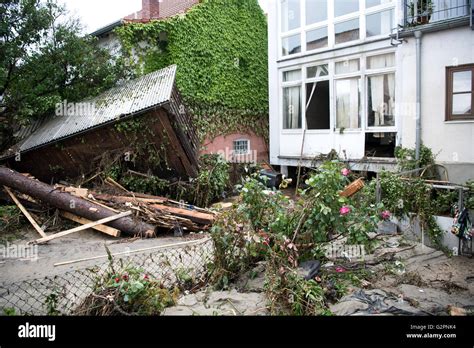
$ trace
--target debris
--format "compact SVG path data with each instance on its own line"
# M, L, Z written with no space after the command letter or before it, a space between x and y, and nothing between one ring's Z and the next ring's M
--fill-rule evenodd
M105 225L99 224L101 225L92 226L91 228L114 237L119 237L121 232L117 229ZM88 224L93 222L89 220L78 216L71 213L62 211L60 215L65 218L80 224Z
M311 261L306 261L300 264L300 265L297 270L298 274L303 277L306 280L314 279L318 274L321 267L321 265L320 261L316 260L309 260Z
M341 193L340 196L345 197L350 197L359 191L364 187L364 182L362 178L360 178L358 179L347 186L345 188Z
M390 296L383 291L378 289L370 290L366 290L358 289L358 290L349 295L344 296L339 302L334 305L330 306L331 312L337 315L370 315L381 314L404 315L426 315L428 314L411 306L404 301L401 302L398 297Z
M66 211L93 221L117 215L115 213L96 204L84 199L56 189L53 187L42 182L30 179L13 170L4 167L0 167L0 184L30 196L56 208ZM111 222L107 224L129 235L143 235L150 231L154 231L155 227L147 223L135 220L129 217L125 217Z
M449 306L449 314L452 316L467 316L467 312L466 309L452 306Z
M47 236L43 230L37 223L20 202L14 194L8 187L4 186L5 191L6 191L14 202L36 230L42 237L47 237Z
M132 214L132 211L127 211L129 212L125 212L93 222L65 231L61 232L39 239L34 242L36 244L41 244L57 238L58 238L77 232L90 228L94 227L94 226L107 223L127 216Z

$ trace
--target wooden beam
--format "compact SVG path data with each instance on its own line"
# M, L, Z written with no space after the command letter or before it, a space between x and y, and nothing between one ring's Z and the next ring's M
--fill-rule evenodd
M44 238L48 237L47 236L43 230L37 223L22 204L21 203L10 189L6 186L4 186L5 191L8 193L11 198L15 203L28 220L40 235Z
M57 238L58 238L77 232L94 227L95 226L107 223L127 216L132 214L132 211L128 211L122 213L93 222L84 225L52 235L48 237L39 239L34 242L36 244L41 244Z
M148 206L154 209L164 212L164 213L174 215L185 218L197 223L207 225L214 223L215 216L210 214L199 212L198 211L179 208L156 204Z
M62 211L61 210L60 215L63 217L70 220L83 225L87 224L92 223L92 221L87 219L68 212ZM121 232L117 229L104 225L97 225L92 227L92 229L93 229L111 236L115 237L119 237Z

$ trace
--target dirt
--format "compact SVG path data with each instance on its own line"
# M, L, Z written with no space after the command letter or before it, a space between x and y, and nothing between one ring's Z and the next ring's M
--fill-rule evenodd
M200 234L188 234L183 237L174 237L170 234L150 239L114 238L93 230L86 230L53 240L46 244L34 246L27 246L28 241L36 240L39 236L36 231L28 228L14 234L20 238L9 242L9 247L19 247L28 248L29 256L37 252L37 258L6 258L4 254L0 254L0 284L6 284L60 274L73 270L89 267L99 262L104 262L104 258L61 266L54 266L55 263L106 255L106 245L112 254L117 253L188 241L204 236Z

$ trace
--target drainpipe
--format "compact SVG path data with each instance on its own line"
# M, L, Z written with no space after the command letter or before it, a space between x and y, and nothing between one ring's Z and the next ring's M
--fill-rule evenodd
M420 157L421 139L421 38L422 34L421 31L415 31L414 34L416 42L416 146L416 151L415 156L418 161Z

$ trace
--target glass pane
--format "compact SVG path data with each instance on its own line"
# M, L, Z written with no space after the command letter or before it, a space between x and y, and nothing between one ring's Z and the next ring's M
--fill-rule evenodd
M317 30L308 31L306 37L307 42L306 42L308 51L320 48L323 48L328 46L328 34L327 27L323 27L325 28L315 29Z
M375 69L391 67L395 66L395 54L393 53L389 53L391 54L387 54L381 55L368 57L367 60L367 65L368 69Z
M360 60L358 59L352 59L354 60L349 60L338 62L335 65L335 70L336 74L342 74L356 72L360 70Z
M307 78L312 78L326 76L328 75L328 65L326 64L324 65L308 67L307 70Z
M301 44L300 35L298 34L293 36L292 36L282 39L282 55L284 56L301 52Z
M300 85L295 87L289 87L283 89L283 129L300 129L302 124L301 113L301 89Z
M354 79L336 80L336 128L360 128L360 116L361 112L360 107L360 78Z
M453 114L458 115L471 114L471 107L472 109L471 102L472 98L471 93L467 93L463 94L457 94L453 95L453 104L452 106L453 110Z
M366 36L368 37L382 35L386 35L390 34L393 27L394 27L393 18L393 10L384 11L366 16Z
M373 76L368 78L368 126L371 127L395 126L395 118L394 114L395 106L395 74L385 74L383 75Z
M453 75L453 92L470 92L472 88L472 72L470 71L462 71L458 72L454 72Z
M283 72L283 82L296 81L301 80L301 70L293 70L291 71L287 71Z
M350 13L354 12L359 11L359 0L334 0L334 7L335 17L344 15Z
M249 141L247 140L236 140L238 141L234 141L233 146L234 144L234 154L247 154L249 151Z
M283 33L290 30L295 29L300 27L300 0L281 0L281 29Z
M393 1L391 0L366 0L366 6L367 8L372 7L379 5L389 3Z
M346 21L335 25L335 40L336 44L337 44L359 39L359 19L353 19L355 20Z
M327 0L306 0L306 24L311 24L327 20Z
M330 129L330 113L329 81L320 81L306 84L306 121L308 129Z

